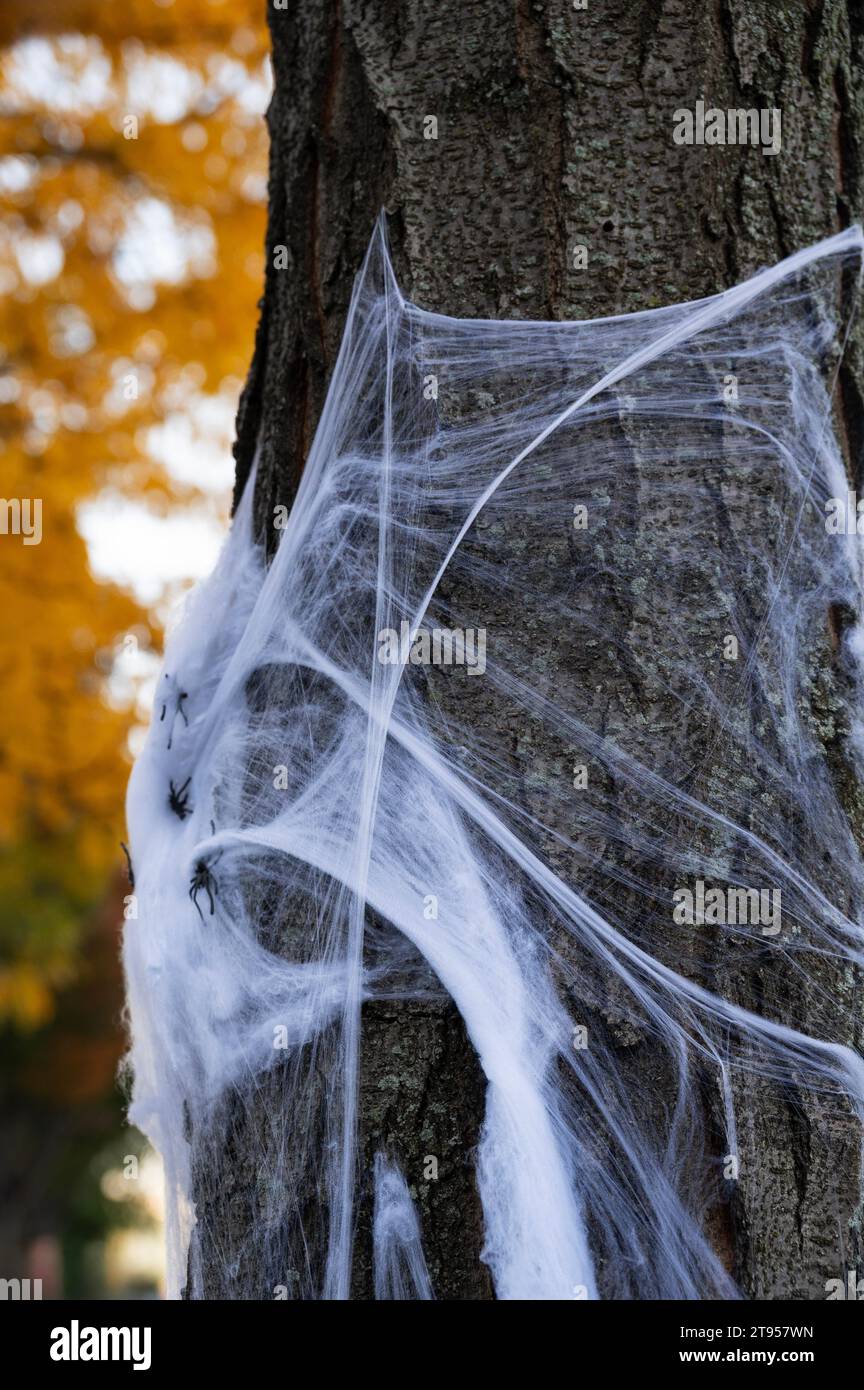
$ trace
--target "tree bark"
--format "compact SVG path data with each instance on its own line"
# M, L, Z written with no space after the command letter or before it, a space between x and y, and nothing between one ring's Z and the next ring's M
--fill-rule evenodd
M251 372L239 411L236 448L238 497L260 440L255 506L258 527L271 544L273 507L291 501L316 426L343 329L351 288L380 205L388 210L392 252L402 287L422 307L464 317L586 319L709 295L861 216L864 120L864 14L857 0L711 0L589 0L583 11L562 0L465 0L456 8L419 0L303 0L285 11L270 6L275 88L268 118L272 144L266 286ZM374 1152L384 1147L398 1159L418 1203L431 1278L438 1298L491 1298L472 1161L483 1109L484 1080L453 1006L413 1003L368 1006L363 1017L361 1175L368 1177ZM796 1106L765 1084L739 1098L744 1109L738 1190L710 1214L712 1241L751 1298L824 1298L824 1281L855 1265L861 1190L856 1127L804 1093ZM657 532L627 502L640 486L640 440L633 437L628 472L612 505L630 528L630 574L594 597L618 650L556 653L575 708L587 719L602 717L609 737L650 764L653 730L659 722L672 752L699 764L699 730L667 731L647 644L635 632L633 595L651 574ZM210 1296L235 1297L225 1255L246 1241L256 1207L255 1176L244 1169L242 1135L249 1114L228 1121L242 1136L234 1148L216 1145L228 1199L200 1213L194 1251ZM771 159L756 148L675 146L672 112L701 98L717 107L781 108L783 153ZM860 833L864 805L844 760L849 695L832 660L832 634L843 615L827 614L814 709L850 818ZM708 984L742 1003L780 1009L791 980L704 941L694 946L694 962L709 959ZM852 484L861 487L863 330L858 320L840 372L835 421ZM611 1030L648 1121L665 1082L657 1046L636 1030L616 1030L613 1000L594 1001L599 1022ZM819 982L837 995L849 1043L861 1045L861 987L826 962ZM361 1199L353 1298L372 1297L368 1199ZM682 617L693 645L712 640L705 612L696 604ZM562 775L560 749L535 749L538 780ZM260 1253L260 1297L280 1283L278 1262ZM475 693L487 720L501 719L492 694ZM588 246L587 268L571 269L576 244ZM214 1164L214 1145L197 1149L196 1164ZM757 597L744 591L724 598L741 609ZM438 1180L423 1177L428 1155L438 1158ZM437 117L438 139L424 139L426 116ZM735 519L722 519L734 544Z

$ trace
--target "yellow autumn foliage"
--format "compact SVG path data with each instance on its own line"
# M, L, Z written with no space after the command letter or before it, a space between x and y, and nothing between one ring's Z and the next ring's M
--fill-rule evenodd
M262 281L266 180L266 29L260 0L126 0L123 5L84 0L7 0L0 15L0 397L0 1019L29 1029L49 1018L57 990L73 979L83 929L118 863L132 711L106 699L113 655L129 630L158 626L129 593L93 577L76 519L81 504L107 487L164 509L189 495L151 455L150 429L178 411L189 394L237 393L249 360ZM23 499L41 503L41 540L31 545L15 529L14 506Z

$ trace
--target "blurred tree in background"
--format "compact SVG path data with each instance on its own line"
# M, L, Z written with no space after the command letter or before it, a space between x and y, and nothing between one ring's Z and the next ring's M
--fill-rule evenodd
M135 658L157 641L163 611L143 604L141 594L95 573L81 524L85 508L100 498L102 529L132 500L158 515L201 496L187 462L206 444L223 446L251 351L262 279L266 189L266 131L262 116L269 93L265 7L259 0L129 0L121 6L90 0L6 0L0 15L0 436L3 498L42 499L42 543L0 534L0 941L0 1022L6 1036L0 1105L13 1135L0 1169L0 1199L20 1213L16 1234L4 1223L4 1249L38 1234L49 1215L41 1200L82 1135L89 1149L122 1123L111 1085L121 1050L118 924L124 891L118 876L129 735L136 722ZM62 1212L51 1197L50 1225L62 1224Z

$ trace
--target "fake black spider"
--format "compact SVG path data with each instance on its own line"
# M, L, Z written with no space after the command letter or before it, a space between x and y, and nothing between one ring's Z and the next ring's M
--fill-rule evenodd
M217 884L211 870L211 866L216 863L222 854L221 850L208 861L202 858L195 862L189 890L189 894L203 922L203 914L197 899L199 892L204 891L208 898L211 916L215 914L215 897L218 892Z
M192 813L193 807L189 805L189 787L191 780L190 775L179 789L175 787L174 780L169 780L169 793L168 804L173 813L183 820Z

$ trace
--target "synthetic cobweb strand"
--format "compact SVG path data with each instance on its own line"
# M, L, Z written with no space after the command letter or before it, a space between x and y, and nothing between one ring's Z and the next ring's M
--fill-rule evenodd
M861 260L862 233L852 228L713 298L623 317L571 323L471 321L430 314L403 299L379 224L359 278L320 425L278 551L268 566L251 538L251 478L219 562L169 643L152 729L129 786L128 815L139 915L125 926L135 1120L164 1156L168 1182L172 1288L196 1296L350 1297L359 1192L374 1189L374 1274L377 1297L433 1297L414 1198L423 1179L381 1149L371 1175L357 1161L359 1059L363 1002L447 995L456 1003L486 1079L486 1113L475 1163L485 1222L484 1254L499 1298L734 1296L736 1290L705 1232L759 1098L817 1096L835 1121L864 1116L864 1065L850 1046L850 969L861 964L862 861L838 789L838 768L860 765L860 729L841 710L856 707L861 679L859 542L825 531L825 500L847 494L827 393ZM673 892L699 882L780 891L782 928L740 923L688 926L673 921ZM612 660L637 691L627 719L590 677ZM830 740L820 720L828 614L834 614L835 723ZM786 980L782 1018L752 991L754 970ZM243 1197L226 1198L226 1153Z

